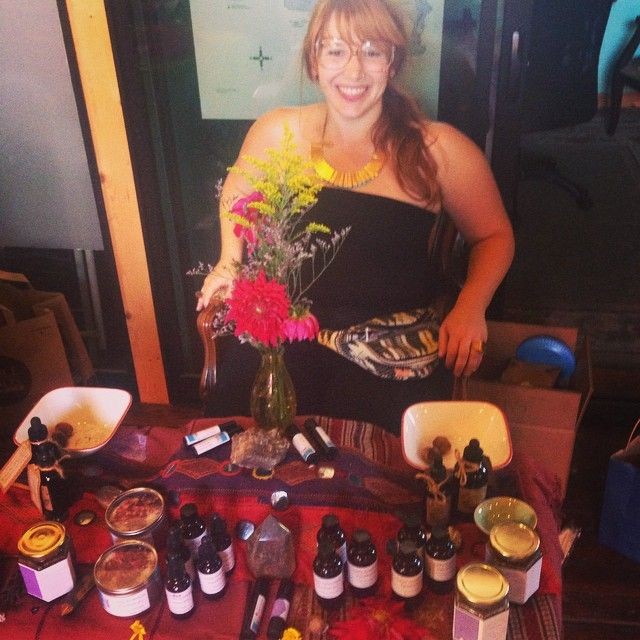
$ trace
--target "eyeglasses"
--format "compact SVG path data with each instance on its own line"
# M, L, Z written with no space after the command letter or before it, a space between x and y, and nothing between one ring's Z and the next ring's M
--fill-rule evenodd
M320 39L316 46L318 63L324 68L331 71L336 71L345 68L354 54L358 56L363 67L367 72L378 73L387 70L393 61L395 49L394 45L384 41L367 40L358 46L354 48L342 40L336 38Z

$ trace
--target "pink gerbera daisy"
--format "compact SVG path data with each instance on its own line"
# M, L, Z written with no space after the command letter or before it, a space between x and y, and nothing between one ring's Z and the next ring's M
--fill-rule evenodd
M319 330L319 324L317 319L310 311L305 311L303 315L290 317L285 320L283 331L285 338L290 342L315 339Z

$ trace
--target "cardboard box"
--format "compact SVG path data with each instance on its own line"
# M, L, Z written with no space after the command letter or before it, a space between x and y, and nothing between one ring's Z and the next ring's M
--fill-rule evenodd
M563 497L566 492L576 431L593 391L593 383L587 338L580 338L576 328L533 325L491 321L489 325L489 339L482 365L476 374L469 379L467 385L467 399L488 401L500 407L506 415L511 435L514 452L530 455L560 479ZM549 335L564 341L576 355L577 366L567 388L538 388L501 383L500 376L515 353L518 346L524 339L536 335Z

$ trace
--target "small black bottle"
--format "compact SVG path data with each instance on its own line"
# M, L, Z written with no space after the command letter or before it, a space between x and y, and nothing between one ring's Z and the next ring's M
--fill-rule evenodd
M224 595L226 588L227 581L222 561L218 554L211 538L208 534L202 538L198 551L196 567L201 591L206 598L213 600L218 600Z
M39 493L43 515L46 520L64 521L68 515L68 508L70 504L70 496L69 485L66 479L58 458L59 451L57 445L49 441L45 441L33 446L33 459L39 474ZM46 431L46 427L42 425Z
M183 558L180 554L174 553L169 553L167 557L167 576L165 582L165 593L169 610L172 616L177 619L184 619L190 617L194 610L194 602L192 581L186 570Z
M214 513L211 518L210 523L210 533L215 547L222 561L224 570L226 574L230 575L233 571L235 567L235 552L232 539L227 529L226 521L218 514Z
M338 555L332 542L328 539L324 539L319 542L317 555L313 562L313 568L314 588L317 599L321 606L326 609L335 609L340 607L344 599L344 586L343 563Z
M477 505L486 498L489 471L483 451L477 438L472 438L464 450L462 464L458 463L454 471L459 483L457 507L458 511L463 514L473 514Z
M335 514L325 514L322 519L321 528L318 530L317 537L318 546L323 540L327 540L332 544L334 549L338 555L343 565L346 566L347 558L347 543L345 534L340 525L339 520Z
M182 558L187 572L193 583L195 581L196 575L195 565L189 549L183 539L180 524L176 522L171 525L168 531L166 547L167 547L167 555L172 554L177 554Z
M415 544L417 553L422 560L424 559L424 549L426 542L426 533L423 527L420 516L416 513L410 512L402 516L403 524L397 535L397 540L399 545L406 540L412 541Z
M310 442L323 457L330 460L335 458L339 451L337 446L333 442L325 430L312 418L308 418L304 424L305 429L309 437Z
M183 540L189 549L193 558L195 558L202 538L206 533L206 527L204 521L200 516L197 507L194 503L186 503L180 507L180 522Z
M442 594L450 592L453 588L457 571L456 558L456 549L449 535L447 526L437 526L432 529L431 535L426 544L425 548L426 560L425 568L428 579L429 588L435 593Z
M427 525L431 527L448 525L451 517L451 510L452 498L450 478L442 460L442 455L438 452L434 450L432 454L432 462L429 471L429 476L430 480L428 484L427 491L425 519Z
M308 464L317 464L319 457L317 452L303 433L298 428L295 424L290 424L285 433L288 439L290 440L302 459Z
M424 563L418 554L415 542L411 540L404 540L399 546L392 563L392 573L391 586L394 599L404 600L406 610L410 610L417 606L421 599L424 582Z
M285 578L281 580L272 608L267 630L267 636L268 640L278 640L281 638L285 628L291 605L294 587L293 581Z
M372 596L376 592L378 580L378 572L377 553L374 545L368 532L362 529L357 529L353 534L351 542L349 546L347 556L348 560L347 565L347 571L348 581L355 596L359 598L364 598Z

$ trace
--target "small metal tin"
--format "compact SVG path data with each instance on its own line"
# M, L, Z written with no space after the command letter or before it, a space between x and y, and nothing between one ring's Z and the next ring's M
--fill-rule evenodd
M147 610L158 601L162 590L162 582L159 569L157 552L151 544L141 540L128 540L114 545L105 551L97 560L94 567L94 578L103 608L109 613L118 617L129 617L136 616Z
M31 595L49 602L71 591L75 584L75 570L73 564L73 551L70 539L63 525L57 522L49 521L44 521L30 527L18 541L18 550L19 554L18 565L25 584L26 591Z
M132 488L120 494L112 501L105 513L105 520L114 542L133 539L146 541L152 544L160 542L162 538L161 533L166 522L164 497L157 491L148 487Z

